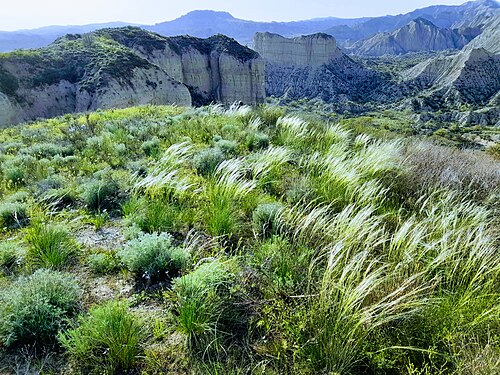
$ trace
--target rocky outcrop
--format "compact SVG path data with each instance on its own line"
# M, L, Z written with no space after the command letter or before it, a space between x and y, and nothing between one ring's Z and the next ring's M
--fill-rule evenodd
M136 28L106 29L94 33L82 35L69 35L60 39L48 47L37 50L20 51L0 56L0 125L56 116L67 113L150 104L174 104L185 106L214 102L229 103L240 101L246 104L256 104L265 99L264 72L264 63L257 53L224 36L216 36L205 40L188 37L167 38Z
M341 55L334 37L321 33L293 38L286 38L276 34L268 33L256 33L254 39L254 48L267 62L284 66L302 66L315 67L320 66Z
M358 102L377 101L375 102L386 101L400 95L399 88L392 84L387 75L363 67L344 54L337 46L334 38L323 34L318 34L296 38L288 39L278 35L257 33L254 44L256 49L266 60L266 90L268 95L290 99L313 98L318 98L328 102L341 102L354 101Z
M435 51L439 51L451 49L461 49L466 45L475 34L471 30L467 29L468 33L468 38L457 30L437 27L431 22L421 17L419 17L403 27L391 33L380 33L366 40L357 43L353 46L352 51L357 54L371 56L396 55L404 54L414 52Z
M481 48L465 50L455 55L433 58L419 64L403 74L403 78L411 89L433 99L438 106L451 106L463 103L474 105L485 105L495 97L500 90L500 55L495 55Z
M104 30L98 33L105 35L132 49L143 58L166 71L174 79L186 85L191 92L194 104L200 105L212 102L220 102L226 104L231 104L236 101L241 101L246 104L256 104L262 102L265 97L264 61L256 52L239 44L234 40L222 35L217 35L206 39L184 36L166 38L134 28L116 29Z

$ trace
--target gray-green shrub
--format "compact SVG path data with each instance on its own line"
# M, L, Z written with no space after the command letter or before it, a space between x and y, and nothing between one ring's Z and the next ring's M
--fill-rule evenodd
M168 233L154 234L144 234L137 238L129 241L125 244L124 248L117 253L117 255L128 270L135 274L138 279L145 281L149 283L166 280L176 276L189 265L190 259L190 254L186 249L174 246L172 242L172 238Z
M14 345L24 345L47 346L55 343L57 332L66 326L68 318L72 318L80 309L81 291L75 279L70 275L50 270L42 269L27 277L21 277L9 287L0 292L0 339L7 348Z

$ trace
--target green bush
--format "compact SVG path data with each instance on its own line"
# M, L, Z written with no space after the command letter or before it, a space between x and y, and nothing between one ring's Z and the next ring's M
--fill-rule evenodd
M62 269L68 266L73 259L77 248L75 243L68 231L62 224L50 224L36 223L31 227L27 229L25 238L29 245L27 255L27 259L33 266L41 268L47 268Z
M221 339L234 335L245 321L241 309L236 303L234 283L238 270L237 265L233 262L216 260L201 265L192 272L174 281L173 286L176 303L175 307L179 329L182 333L186 334L191 348L196 351L213 349L217 351L222 343Z
M120 189L118 183L111 179L104 179L100 180L93 180L83 185L83 190L81 194L83 201L87 208L94 211L111 210L117 208L120 202Z
M141 148L145 155L149 157L156 157L159 155L160 151L160 142L158 138L154 137L153 139L146 141L142 143Z
M61 209L73 206L77 203L77 195L74 190L70 187L63 187L56 189L51 189L44 192L40 197L41 202L49 205L53 209Z
M13 202L11 203L6 203L0 204L0 228L5 228L9 229L14 228L21 227L27 224L29 222L25 203Z
M11 166L9 167L4 169L3 173L4 177L5 180L9 183L15 186L18 186L23 184L25 177L25 172L23 168L19 166Z
M4 274L11 274L22 263L24 255L24 250L20 242L16 241L4 241L0 243L0 271Z
M119 262L116 258L113 253L104 252L97 253L91 254L87 257L86 262L87 264L94 273L102 275L112 273L116 271L119 267Z
M168 233L155 234L144 234L140 237L127 242L124 248L117 253L117 255L128 270L135 274L138 279L151 283L170 279L176 276L189 265L190 256L187 250L182 248L176 247L172 244L172 238Z
M84 373L101 374L120 374L134 367L142 351L142 346L145 336L142 325L128 310L127 306L124 302L112 301L103 305L92 308L87 315L79 317L79 326L59 335L60 342L74 361L75 365Z
M213 174L219 164L225 160L226 156L223 151L218 148L209 148L199 152L194 158L194 165L199 174L206 176Z
M269 136L263 133L259 132L252 132L247 136L246 143L247 146L250 151L254 151L264 149L270 146L270 140Z
M127 203L122 206L122 210L126 218L128 223L137 225L142 231L150 233L159 232L171 232L178 229L179 225L179 220L180 210L176 205L164 200L152 200L132 198Z
M291 243L286 239L281 238L277 236L273 236L261 244L257 245L254 251L252 261L262 274L266 276L264 280L269 280L271 288L269 291L264 290L264 293L270 292L272 296L277 290L281 294L285 295L296 294L301 294L307 286L303 271L308 269L315 250L306 247ZM265 287L265 283L261 283L261 287Z
M55 271L47 270L39 270L27 277L21 277L9 287L0 293L0 336L3 344L8 347L15 345L24 345L47 346L55 343L57 332L66 326L68 318L72 318L80 308L81 291L76 281L72 276Z
M278 218L279 214L283 207L280 203L271 203L269 204L261 204L257 206L252 215L252 219L253 227L256 232L260 234L264 237L267 237L272 234L276 234L279 225Z
M215 147L220 150L226 155L235 155L237 150L237 143L234 141L226 140L224 139L220 139L215 142Z

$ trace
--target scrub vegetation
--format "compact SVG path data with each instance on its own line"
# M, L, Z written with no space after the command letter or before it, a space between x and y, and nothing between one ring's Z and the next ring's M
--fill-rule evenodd
M500 366L500 221L500 163L492 153L462 150L404 133L373 127L373 119L330 120L269 105L255 107L215 105L193 109L164 106L150 106L66 116L0 130L0 373L192 374L494 374Z

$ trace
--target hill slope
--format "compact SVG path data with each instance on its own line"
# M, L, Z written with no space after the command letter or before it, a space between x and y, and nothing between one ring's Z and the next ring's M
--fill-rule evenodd
M371 38L355 44L350 50L355 54L372 56L393 55L405 54L412 52L438 51L450 49L462 49L470 40L457 30L445 28L439 28L429 21L420 17L409 23L405 26L391 33L381 33L377 34Z

